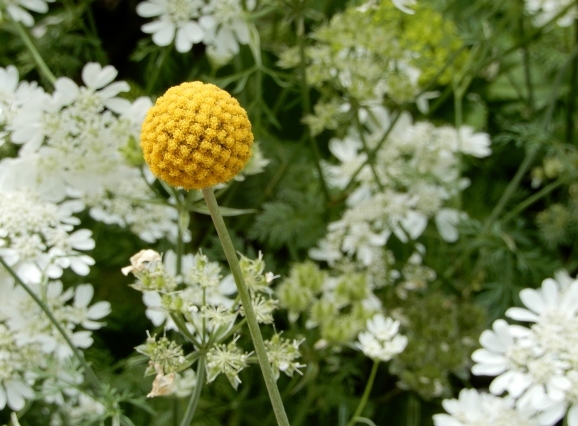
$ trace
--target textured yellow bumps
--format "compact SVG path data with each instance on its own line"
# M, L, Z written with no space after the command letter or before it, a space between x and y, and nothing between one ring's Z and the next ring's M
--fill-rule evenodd
M188 82L171 88L157 100L154 106L149 110L142 126L141 145L145 159L154 175L173 186L188 189L201 189L229 181L242 170L250 158L253 139L250 122L246 112L239 104L237 100L215 85L198 82Z

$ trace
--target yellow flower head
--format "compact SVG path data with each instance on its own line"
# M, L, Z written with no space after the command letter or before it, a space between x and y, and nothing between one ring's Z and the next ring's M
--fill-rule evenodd
M145 160L154 174L173 186L188 189L201 189L229 181L242 170L250 158L253 139L250 122L246 112L239 104L237 100L215 85L198 82L189 82L170 88L148 112L142 127L141 144Z

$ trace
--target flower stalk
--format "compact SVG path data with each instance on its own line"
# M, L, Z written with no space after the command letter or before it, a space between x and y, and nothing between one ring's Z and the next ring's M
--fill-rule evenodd
M352 426L356 423L366 404L375 379L378 367L380 362L376 360L374 361L372 369L362 397L355 412L350 420L347 424L347 426Z
M269 361L263 339L252 304L250 296L235 250L213 191L212 187L202 189L205 200L219 237L238 290L254 347L261 369L277 422L279 426L289 426L289 422Z

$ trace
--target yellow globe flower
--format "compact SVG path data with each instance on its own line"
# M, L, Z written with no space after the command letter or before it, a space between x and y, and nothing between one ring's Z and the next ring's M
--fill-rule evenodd
M173 186L188 189L201 189L229 181L242 170L250 158L253 139L250 122L246 112L230 94L214 85L200 82L188 82L171 88L157 100L155 105L149 110L142 126L141 145L145 159L154 175Z

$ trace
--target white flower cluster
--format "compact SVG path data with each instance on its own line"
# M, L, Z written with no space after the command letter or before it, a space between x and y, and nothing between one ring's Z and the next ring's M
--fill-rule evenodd
M527 308L510 308L505 314L514 320L532 323L530 327L509 324L503 320L495 321L491 330L484 331L479 339L483 348L473 352L472 359L477 363L471 368L475 375L497 376L492 382L489 389L492 394L497 396L507 392L507 399L496 404L505 404L518 414L525 413L533 419L519 424L528 424L544 426L552 426L566 415L568 426L578 426L578 325L578 280L570 278L566 272L558 272L555 277L544 280L540 289L523 289L519 297ZM511 424L508 414L504 412L505 417L495 424ZM467 425L475 423L454 423ZM475 410L463 406L462 409ZM451 423L438 423L443 425Z
M375 361L381 361L386 362L390 360L395 356L403 351L407 345L407 337L399 334L399 321L386 317L382 314L378 314L367 321L367 330L360 333L358 337L359 341L354 344L368 357Z
M24 290L5 275L0 275L0 292L3 296L0 300L0 378L0 410L7 405L13 410L22 410L27 399L42 398L47 402L62 405L78 398L80 394L77 386L83 382L83 377L72 356L72 351L56 328L36 303ZM94 291L92 285L86 284L64 290L61 281L49 281L41 284L30 284L31 289L41 298L61 324L76 347L86 349L92 345L91 331L99 328L104 324L99 321L110 313L110 303L102 301L90 306Z
M190 51L194 44L202 42L208 46L208 54L217 59L227 59L239 52L239 44L248 44L250 40L250 27L248 22L247 11L243 9L243 2L239 0L147 0L137 5L137 12L141 17L158 19L142 26L142 31L152 35L153 42L160 46L169 46L174 40L177 51L182 53ZM255 7L255 1L246 1L248 12Z
M32 191L10 192L0 192L2 199L0 206L0 255L8 265L14 269L21 279L28 283L40 283L44 277L58 278L63 274L63 269L70 268L79 275L86 276L89 272L89 266L94 264L94 259L78 251L94 249L94 242L91 231L83 229L72 232L74 226L79 224L80 220L71 214L83 209L82 203L75 201L64 202L59 205L41 200Z
M162 259L160 254L152 250L144 250L131 257L131 265L121 269L125 275L132 273L138 280L132 287L143 292L143 301L147 307L146 314L156 327L165 324L165 328L179 331L198 348L207 348L207 382L211 382L220 374L224 373L235 390L240 382L238 373L247 366L251 353L244 352L236 345L238 335L227 343L234 331L239 315L244 315L239 300L230 298L237 291L231 274L223 278L221 266L216 262L211 262L203 253L183 255L181 262L181 274L177 275L176 267L177 255L169 250ZM251 296L258 323L273 324L273 312L278 306L269 286L276 277L270 272L266 272L261 252L256 260L241 255L240 265ZM290 376L304 366L294 361L300 356L298 349L300 342L289 342L274 334L272 339L265 342L274 371L281 371ZM157 374L151 397L172 393L175 389L174 380L179 378L175 374L188 367L181 355L167 357L173 359L170 369L151 354L155 351L149 348L138 351L148 355ZM153 340L151 345L158 347L159 343ZM148 375L154 373L149 365ZM163 350L166 354L172 351Z
M534 25L541 26L545 24L558 16L556 21L559 26L566 27L570 26L578 16L578 9L572 0L525 0L525 8L528 13L533 16Z
M18 73L14 67L0 68L0 119L2 142L8 141L21 145L18 158L6 158L0 161L0 193L33 190L43 200L58 203L71 198L82 201L76 212L89 206L91 216L97 220L129 228L147 242L153 242L163 237L174 238L177 233L175 208L154 201L156 196L143 178L140 168L130 165L122 151L132 144L137 146L142 122L151 102L149 98L142 97L132 103L116 95L129 90L127 82L113 82L118 72L111 66L103 67L96 63L87 63L81 76L85 86L80 87L69 78L59 78L51 95L45 92L34 83L18 82Z
M450 414L437 414L433 416L435 426L479 426L483 425L502 426L538 426L539 424L534 414L521 410L516 407L512 398L502 398L486 393L479 393L474 389L463 389L460 393L458 399L444 400L443 407Z
M456 210L445 206L449 201L468 185L468 180L460 177L460 154L486 157L491 153L489 136L484 133L475 133L468 126L457 130L451 126L436 127L427 122L412 123L411 117L404 113L386 137L391 118L383 107L373 107L359 117L368 130L361 134L351 126L348 137L330 140L329 149L340 162L335 165L326 165L327 180L331 186L344 190L352 183L356 184L355 190L347 196L347 209L340 220L330 223L328 235L309 254L313 259L326 261L331 265L345 257L356 257L359 263L367 266L372 264L392 234L403 242L417 239L426 228L429 218L434 217L442 239L453 243L458 237L456 226L462 214ZM375 155L370 166L368 158L368 150Z

